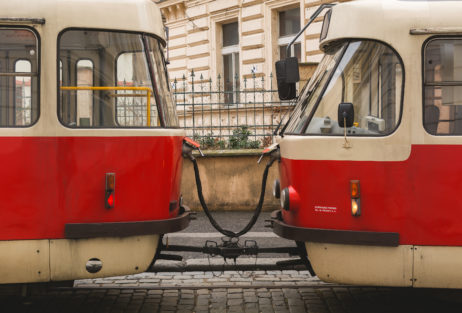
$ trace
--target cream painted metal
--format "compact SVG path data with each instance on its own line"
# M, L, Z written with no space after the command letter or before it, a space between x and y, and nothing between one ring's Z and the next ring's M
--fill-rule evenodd
M324 281L360 285L376 285L379 281L381 286L412 286L413 270L413 246L402 245L397 247L380 247L321 243L307 242L306 245L308 255L314 270L319 278Z
M48 282L50 279L50 265L49 240L15 240L13 241L0 241L0 284L15 283L38 282Z
M347 149L343 148L344 139L339 137L315 136L286 136L279 141L283 158L303 160L343 160L404 161L410 156L411 145L422 144L437 144L442 145L460 143L459 139L455 136L432 136L423 129L421 97L422 93L421 76L422 78L421 63L422 46L424 41L436 33L442 35L444 30L447 35L460 34L460 17L458 13L462 8L462 2L455 1L451 3L451 10L447 11L447 4L436 1L361 0L338 5L333 7L331 20L327 37L319 44L322 51L330 44L349 38L361 38L377 40L386 43L396 50L403 60L405 76L405 89L403 103L401 123L395 132L388 136L371 138L359 137L349 137L351 148ZM415 35L414 29L427 29Z
M305 242L310 261L318 277L324 281L358 285L370 285L433 288L462 288L462 273L461 268L462 248L457 247L401 245L397 247L379 247Z
M47 136L51 137L60 136L74 136L78 137L89 136L119 136L182 136L185 132L181 129L132 129L128 132L124 129L72 129L64 127L58 120L57 113L57 39L60 32L68 28L77 28L130 31L153 34L159 38L165 43L163 23L160 11L155 3L150 0L100 0L90 1L72 0L68 1L60 0L40 0L31 2L26 0L2 1L0 5L0 26L19 25L33 27L39 35L40 57L40 116L38 122L31 127L23 128L4 128L0 129L1 134L5 136ZM33 19L44 19L45 23L41 24L33 21L18 23L11 20L19 17Z
M139 273L146 271L154 258L159 240L159 235L150 235L146 236L137 236L121 238L102 238L71 240L50 240L50 280L55 281L70 280L80 278L87 278L104 277L121 275ZM98 272L93 274L86 271L86 262L92 258L96 258L102 261L102 269Z
M150 235L146 236L137 236L121 238L102 238L71 240L64 239L52 240L26 240L0 241L0 284L58 281L112 276L137 273L146 271L153 259L156 252L159 239L159 235ZM91 258L96 258L102 261L102 269L96 273L89 273L86 269L86 264Z

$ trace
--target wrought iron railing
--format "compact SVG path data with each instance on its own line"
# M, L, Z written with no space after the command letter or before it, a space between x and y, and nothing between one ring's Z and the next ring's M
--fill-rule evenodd
M272 143L275 130L280 123L284 124L294 106L294 101L279 101L276 88L271 87L276 85L272 73L267 78L253 74L239 82L239 77L234 77L234 82L226 81L219 74L215 82L210 79L205 79L201 73L198 81L193 71L188 77L184 76L180 79L175 79L173 83L173 92L176 103L180 126L186 129L187 135L199 141L204 148L213 149L244 149L265 147Z

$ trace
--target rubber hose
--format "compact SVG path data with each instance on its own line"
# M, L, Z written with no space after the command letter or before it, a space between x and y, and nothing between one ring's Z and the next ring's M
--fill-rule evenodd
M269 169L272 165L276 159L272 158L267 164L265 168L262 180L261 192L260 196L259 201L252 217L248 224L239 232L235 232L222 228L213 217L207 206L203 196L202 190L202 186L198 167L196 159L193 157L189 159L193 162L197 189L199 199L202 207L205 213L213 227L222 234L229 237L239 237L245 234L253 227L257 220L261 212L264 200L266 185L267 178Z

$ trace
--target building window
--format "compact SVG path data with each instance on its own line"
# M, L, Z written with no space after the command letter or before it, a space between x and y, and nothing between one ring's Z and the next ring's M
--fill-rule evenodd
M239 78L239 41L238 22L237 22L222 25L223 41L223 47L222 49L224 82L225 102L230 104L238 102Z
M424 127L430 134L437 135L462 135L462 39L454 38L440 38L433 39L425 46L424 69L424 88L425 92L424 105Z
M279 13L279 35L278 42L280 57L281 60L287 57L286 49L288 45L292 40L296 34L300 31L300 10L298 7L292 9L281 11ZM296 56L300 62L301 60L301 44L299 37L296 42L292 45L290 53L291 56Z

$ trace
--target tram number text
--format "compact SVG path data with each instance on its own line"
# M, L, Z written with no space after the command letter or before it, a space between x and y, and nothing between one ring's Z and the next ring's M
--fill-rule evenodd
M314 211L318 213L335 213L337 212L337 208L336 207L326 206L314 206Z

